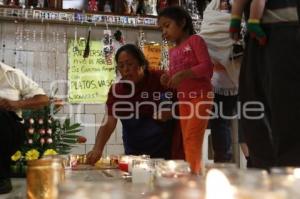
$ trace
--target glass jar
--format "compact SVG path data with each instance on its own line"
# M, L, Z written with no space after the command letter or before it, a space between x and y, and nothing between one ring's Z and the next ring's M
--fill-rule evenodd
M164 161L158 162L155 169L156 169L155 175L156 181L155 179L156 185L161 186L161 187L170 186L178 182L179 182L178 178L185 177L190 175L191 171L189 164L189 163L186 162L182 160L171 160L167 161Z
M134 159L132 162L132 183L137 184L135 183L151 184L153 183L154 175L154 169L155 171L154 163L155 162L150 159Z
M47 159L43 159L28 161L27 176L27 199L53 199L57 198L58 194L57 188L58 184L64 181L65 175L62 160L57 158Z
M131 173L132 169L132 164L133 160L137 160L150 159L150 156L148 155L141 155L137 156L131 155L123 155L121 156L120 156L118 161L119 167L120 170L122 171Z

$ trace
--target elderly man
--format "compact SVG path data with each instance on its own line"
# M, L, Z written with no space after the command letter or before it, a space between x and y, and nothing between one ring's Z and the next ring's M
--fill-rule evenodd
M1 130L0 135L0 139L2 143L0 145L0 194L9 193L12 189L11 182L9 178L10 162L10 157L17 149L24 140L25 135L23 126L21 122L21 110L24 109L40 108L48 104L49 99L45 94L43 90L33 81L27 77L25 75L22 71L13 68L3 63L0 63L0 128Z

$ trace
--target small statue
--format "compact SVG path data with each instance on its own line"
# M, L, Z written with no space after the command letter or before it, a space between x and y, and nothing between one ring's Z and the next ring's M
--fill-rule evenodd
M155 0L145 0L146 15L152 15L157 16L157 11L156 9L157 5L157 1Z
M98 10L98 5L96 0L89 0L88 5L88 10L90 11L97 12Z
M7 3L8 6L17 6L17 0L8 0Z
M106 0L105 3L104 8L104 12L109 13L113 12L112 11L111 6L109 0Z
M133 0L123 0L124 7L125 9L124 10L124 14L132 14L133 13L133 9L132 4Z
M124 10L124 5L123 0L114 0L114 13L117 14L123 14Z
M145 3L144 0L138 0L138 3L136 13L137 14L145 15L146 13Z
M168 5L168 0L158 0L157 8L157 12L159 12L170 5Z

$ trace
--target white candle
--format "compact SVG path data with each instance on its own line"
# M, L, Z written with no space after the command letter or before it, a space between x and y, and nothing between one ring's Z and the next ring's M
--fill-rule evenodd
M140 163L142 164L135 165L133 166L132 171L132 183L137 184L135 183L139 183L150 184L152 180L153 176L153 172L151 168L145 163Z

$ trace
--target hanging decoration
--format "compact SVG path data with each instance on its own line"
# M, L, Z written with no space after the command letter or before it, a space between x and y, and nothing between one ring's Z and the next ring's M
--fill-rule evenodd
M124 38L121 31L119 30L117 30L114 34L114 36L115 40L119 42L120 44L124 45L125 41L124 42Z
M88 31L88 35L85 48L84 52L83 57L86 58L89 56L90 50L90 41L91 27L90 27Z
M162 44L161 56L161 60L160 69L166 71L170 70L169 69L169 45L166 39L163 39Z
M185 4L184 6L185 8L189 13L194 20L197 20L201 18L199 10L197 4L196 0L185 0Z
M107 64L111 65L113 61L113 53L114 51L112 43L112 34L111 30L105 29L107 30L104 30L103 46L103 50L105 58Z
M143 30L141 30L139 31L138 42L138 47L142 50L143 50L146 39L145 38L145 34Z

